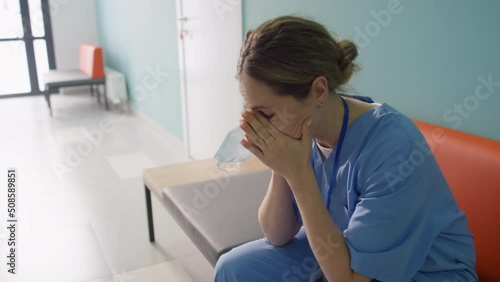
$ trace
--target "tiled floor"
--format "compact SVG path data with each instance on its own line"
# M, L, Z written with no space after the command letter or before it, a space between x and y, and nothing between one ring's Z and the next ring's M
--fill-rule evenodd
M0 281L100 282L213 281L213 269L157 200L153 197L156 242L152 245L148 240L145 201L141 172L143 168L183 161L153 127L144 121L117 108L107 112L90 95L53 95L52 99L54 108L54 117L50 118L43 96L0 100L0 181L4 182L7 167L18 168L19 185L18 192L18 273L14 276L6 274L5 255L7 251L7 231L4 227L6 192L0 193L1 220L0 237Z

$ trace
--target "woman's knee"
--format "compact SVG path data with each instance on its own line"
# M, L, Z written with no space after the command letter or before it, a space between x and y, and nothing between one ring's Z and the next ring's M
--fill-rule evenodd
M215 281L230 281L230 277L234 276L235 270L238 266L239 264L238 259L239 258L232 255L232 250L227 253L222 255L217 262L215 268Z
M286 245L281 247L273 247L265 238L248 243L235 248L219 258L215 268L215 282L231 281L299 281L319 269L305 236L296 238ZM299 280L293 278L300 274ZM287 280L286 277L293 277Z
M266 242L260 242L258 241L249 243L235 248L221 256L217 262L215 268L215 281L239 281L245 277L248 277L250 273L254 271L258 268L255 264L263 261L259 257L264 255L265 250L260 247Z

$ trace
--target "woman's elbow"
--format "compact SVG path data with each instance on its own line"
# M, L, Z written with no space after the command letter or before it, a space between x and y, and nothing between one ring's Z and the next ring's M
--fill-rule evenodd
M279 247L286 245L291 239L285 238L278 238L268 237L266 236L265 238L272 246Z
M266 239L269 243L270 244L277 247L283 246L285 245L293 239L299 230L301 225L297 222L296 226L293 228L284 229L282 228L271 228L268 226L263 226L262 221L261 224L261 229L262 229Z

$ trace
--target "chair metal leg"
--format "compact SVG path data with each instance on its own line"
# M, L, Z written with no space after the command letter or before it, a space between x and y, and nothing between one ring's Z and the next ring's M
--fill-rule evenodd
M92 85L90 85L90 92L91 96L94 96L94 86Z
M154 230L153 219L152 209L151 198L151 193L147 186L145 185L146 202L147 210L148 225L149 231L149 238L150 242L154 242L155 240Z

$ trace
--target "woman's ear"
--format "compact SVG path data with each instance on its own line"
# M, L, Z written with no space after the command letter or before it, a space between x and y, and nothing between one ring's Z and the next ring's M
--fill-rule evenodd
M323 76L318 76L313 81L311 86L312 96L314 99L316 104L320 105L321 104L326 103L329 95L329 91L328 82L327 78Z

